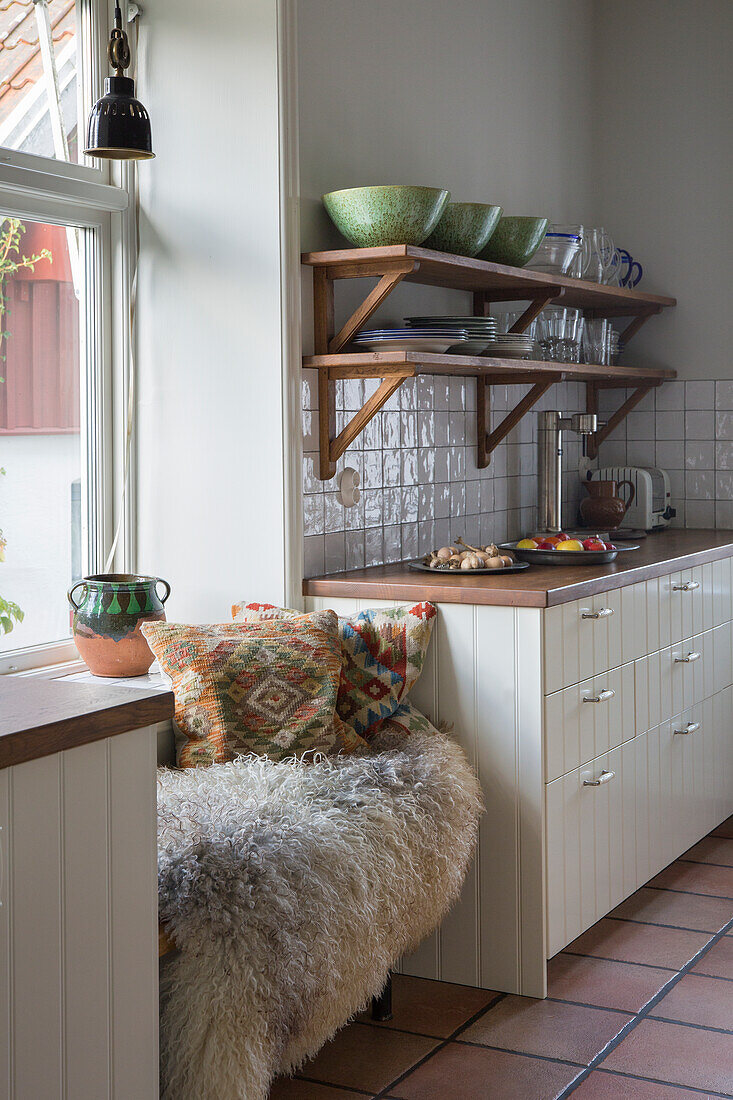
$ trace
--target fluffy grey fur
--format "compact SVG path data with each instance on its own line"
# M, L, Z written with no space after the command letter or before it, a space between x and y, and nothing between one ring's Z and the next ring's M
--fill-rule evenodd
M212 768L159 772L159 912L180 949L163 967L161 1032L162 1098L175 1100L266 1100L273 1076L294 1070L383 988L390 967L435 928L457 896L473 853L481 807L480 788L460 748L437 730L400 739L385 734L376 755L278 763L252 756Z

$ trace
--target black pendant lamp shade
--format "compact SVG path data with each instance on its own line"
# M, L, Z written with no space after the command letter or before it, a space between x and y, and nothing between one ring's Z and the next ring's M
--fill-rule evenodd
M122 29L122 19L120 7L115 7L115 25L111 33L108 53L110 64L116 71L114 76L105 79L105 94L94 106L89 116L87 134L87 146L84 151L89 156L119 160L136 160L153 158L150 120L146 109L135 97L134 81L123 73L130 63L130 50L126 34Z

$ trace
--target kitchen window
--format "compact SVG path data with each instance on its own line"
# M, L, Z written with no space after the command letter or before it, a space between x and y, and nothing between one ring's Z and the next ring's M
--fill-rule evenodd
M130 168L114 168L83 156L85 120L107 71L108 12L88 0L13 0L0 6L0 472L0 674L53 668L75 659L66 589L80 576L104 570L116 523L114 485L122 480L126 431L130 248L129 197ZM130 534L122 531L120 559Z

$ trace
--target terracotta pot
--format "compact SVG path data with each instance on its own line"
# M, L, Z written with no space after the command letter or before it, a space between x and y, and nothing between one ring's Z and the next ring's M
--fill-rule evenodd
M165 619L164 604L170 593L170 586L161 578L123 574L100 574L84 578L72 585L67 594L68 600L74 609L73 626L75 643L80 656L94 675L105 677L131 677L146 674L153 661L153 655L140 629L141 622ZM161 598L157 591L158 582L166 588ZM83 592L78 602L73 597L78 588Z
M580 503L580 513L583 521L588 527L613 529L619 526L635 496L635 489L631 481L627 479L618 483L614 481L588 481L583 484L590 495ZM616 495L622 486L629 486L629 496L625 500Z

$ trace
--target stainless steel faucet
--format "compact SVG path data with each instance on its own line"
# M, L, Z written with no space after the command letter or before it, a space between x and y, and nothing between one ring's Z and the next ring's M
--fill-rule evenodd
M562 432L568 430L574 431L584 437L591 434L597 430L597 418L595 414L574 414L570 416L564 416L557 409L538 413L538 531L543 532L558 532L562 530Z

